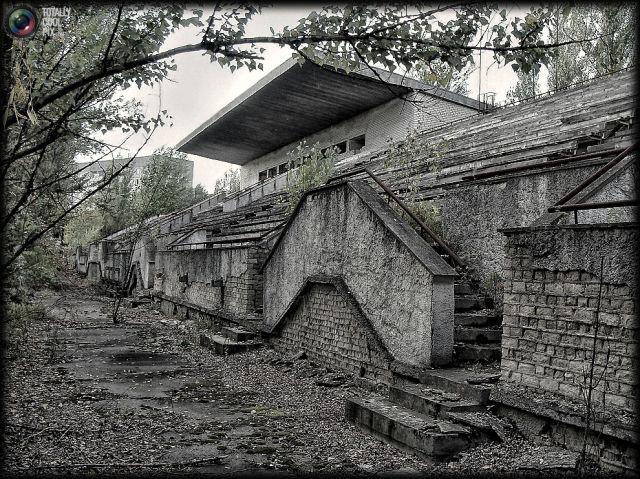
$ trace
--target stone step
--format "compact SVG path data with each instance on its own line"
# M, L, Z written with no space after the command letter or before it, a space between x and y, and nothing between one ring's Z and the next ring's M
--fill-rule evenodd
M399 405L415 411L424 414L434 417L443 418L442 413L454 411L460 412L477 411L482 411L486 408L475 401L464 399L460 394L456 393L446 392L440 389L430 388L426 386L409 384L402 386L389 386L389 399Z
M474 295L458 295L454 297L455 307L455 311L461 311L478 310L484 308L484 301L480 298Z
M368 398L350 398L346 399L345 411L346 419L362 429L372 433L379 438L403 450L432 459L446 459L471 446L471 429L446 420L436 419L397 405L380 396L373 396Z
M236 342L244 342L252 340L255 338L255 333L236 327L223 327L221 330L223 336L232 340Z
M218 335L204 333L200 333L200 345L206 347L211 350L217 355L225 355L237 353L260 347L263 344L259 342L239 342L233 341L228 338Z
M425 370L421 372L419 377L420 383L449 392L458 393L467 400L471 400L476 402L481 405L487 405L491 389L481 384L484 382L490 382L494 375L476 373L460 368L448 368L443 369Z
M463 313L454 313L454 324L457 326L480 326L497 325L501 324L501 317L481 312L463 312Z
M502 328L456 326L454 330L454 342L474 343L483 344L500 342L502 335Z
M469 361L476 362L491 362L500 360L501 356L501 345L498 343L493 343L485 345L462 343L456 343L454 346L454 357L456 362L465 362Z
M148 304L152 302L151 298L141 297L143 298L132 298L131 300L131 304L130 304L132 308L135 308L141 305Z

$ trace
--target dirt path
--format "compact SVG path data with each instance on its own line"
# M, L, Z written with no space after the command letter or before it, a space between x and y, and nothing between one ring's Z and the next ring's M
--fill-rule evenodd
M293 364L273 364L273 352L266 349L225 357L216 356L196 345L194 334L178 322L166 319L148 307L124 308L125 322L115 325L110 321L108 300L82 290L57 296L47 294L39 299L49 305L52 319L31 324L29 337L21 344L21 358L9 362L8 393L7 470L50 473L54 472L135 472L161 470L224 473L242 472L329 471L337 469L366 474L387 470L420 470L430 466L355 429L343 416L343 398L358 391L352 386L329 388L317 386L312 376L319 371L303 360Z

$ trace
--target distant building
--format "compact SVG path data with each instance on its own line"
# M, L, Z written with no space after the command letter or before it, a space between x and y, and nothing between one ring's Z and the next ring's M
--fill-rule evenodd
M130 159L128 158L120 158L116 159L104 160L93 163L91 162L77 163L79 169L87 168L81 172L89 175L89 181L94 182L98 182L118 169ZM131 173L131 185L134 189L139 187L145 168L152 163L153 156L142 156L135 158L127 168ZM189 187L193 187L193 162L189 160L185 160L176 158L169 159L183 170L184 177Z

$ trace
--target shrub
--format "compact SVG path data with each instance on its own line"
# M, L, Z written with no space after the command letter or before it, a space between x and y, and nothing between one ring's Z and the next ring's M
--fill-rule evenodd
M289 170L287 176L287 191L289 195L289 212L293 211L300 199L306 191L326 183L333 171L337 150L333 148L321 149L317 143L310 147L303 141L292 151L288 154L289 166Z

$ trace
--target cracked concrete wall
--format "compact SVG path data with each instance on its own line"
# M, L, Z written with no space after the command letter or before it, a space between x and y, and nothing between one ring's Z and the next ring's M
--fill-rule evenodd
M640 181L640 169L635 155L630 155L627 162L616 175L596 190L585 199L579 202L603 202L632 199L637 198L636 188ZM637 221L638 215L638 207L619 207L617 208L609 208L578 211L578 223L583 224L610 223L628 222ZM567 221L570 225L573 221L572 214L568 216Z
M154 284L155 268L156 240L152 237L145 235L136 242L132 251L131 264L138 266L141 277L137 279L143 283L137 285L137 289L148 289L153 288Z
M412 230L401 229L408 228L373 191L371 201L380 201L376 208L388 215L385 223L355 191L351 185L343 184L333 188L311 193L301 203L299 209L265 265L264 318L267 327L273 326L285 312L306 279L315 275L338 276L342 279L390 353L397 360L415 366L422 367L450 361L453 342L453 276L435 276L389 228L389 222L397 222L393 226L420 243L421 247L431 248ZM434 307L434 303L448 304L451 308ZM449 268L438 255L437 260Z
M547 208L555 203L570 190L591 174L598 170L600 166L582 166L577 168L561 168L550 171L519 175L500 181L491 181L479 182L446 191L442 197L434 200L441 208L443 236L453 249L469 266L477 271L482 283L493 273L501 273L505 259L506 238L497 229L528 226L547 212ZM634 172L630 172L613 181L606 192L592 201L603 201L611 199L619 199L619 191L633 191ZM593 219L598 215L606 217L606 213L580 213L580 222ZM611 219L629 218L623 216L611 216Z
M244 248L205 249L178 251L157 251L156 256L156 274L154 290L178 302L184 302L212 310L218 309L235 317L244 317L255 313L261 308L262 296L262 278L258 270L260 259L265 255L258 247ZM218 280L222 280L223 289Z

